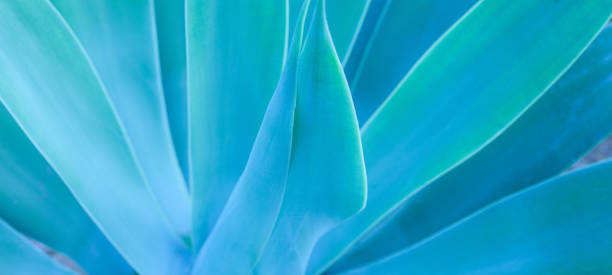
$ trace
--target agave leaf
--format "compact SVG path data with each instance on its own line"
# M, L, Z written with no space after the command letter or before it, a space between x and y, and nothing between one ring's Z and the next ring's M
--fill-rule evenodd
M57 175L27 138L1 103L0 106L0 174L2 181L0 188L0 218L11 224L16 229L34 239L69 256L90 274L133 274L132 270L116 251L90 219Z
M612 219L609 214L612 209L610 197L612 193L612 162L607 162L547 181L515 194L488 207L455 224L451 227L409 249L347 274L453 274L476 273L513 274L518 272L524 274L603 274L612 269L610 258L612 251L611 233Z
M159 55L164 95L169 123L178 160L184 175L189 175L188 150L187 146L188 136L187 124L186 63L185 22L185 0L154 0L156 25L157 27L157 39L159 50Z
M372 0L334 0L332 1L326 1L326 11L328 23L331 35L333 39L336 52L342 62L350 48L355 33L359 27L363 16L369 5ZM290 34L294 31L300 8L305 1L303 0L289 0L289 30Z
M455 22L477 2L477 0L457 0L453 1L439 0L378 0L372 2L346 63L345 70L352 92L360 125L366 122L374 112L399 83L421 55Z
M515 122L491 143L469 159L421 190L408 200L374 230L360 241L345 259L338 262L331 270L345 270L368 263L408 247L459 220L492 202L516 191L561 173L569 167L582 155L612 132L612 61L610 57L612 46L612 26L608 26L597 38L563 77Z
M0 269L5 274L36 275L40 274L59 275L76 275L76 273L69 270L50 258L41 251L34 247L32 243L19 233L12 228L4 221L0 218L0 260Z
M292 139L294 128L294 114L296 106L297 80L297 63L300 50L302 46L302 36L304 21L309 2L308 0L301 11L300 18L280 80L269 104L245 168L218 221L198 255L194 267L193 274L249 274L253 269L273 229L280 210L286 185L291 153Z
M343 220L355 214L364 206L366 193L365 173L358 125L347 84L343 73L341 64L335 52L325 18L324 1L318 1L304 46L298 60L297 77L297 92L290 160L286 186L280 211L272 232L254 271L258 274L303 274L309 257L317 239L328 230Z
M161 214L159 206L152 197L145 180L140 172L121 126L96 73L76 39L53 6L48 1L1 1L0 6L0 30L0 70L0 99L32 142L66 184L93 220L135 270L143 274L168 274L185 268L190 253L185 245L171 229L170 225Z
M244 168L268 103L273 93L281 71L285 54L286 18L285 1L227 0L188 0L186 4L187 18L188 93L190 136L191 180L193 203L193 240L196 248L200 247L212 229L228 198Z
M112 1L102 0L51 0L70 26L82 44L98 73L123 126L138 163L152 191L167 217L182 236L189 236L191 226L190 219L190 199L185 181L178 164L170 135L162 92L156 43L153 8L151 0Z
M368 175L368 207L323 237L313 257L311 272L322 270L350 248L356 240L417 190L472 154L503 130L557 79L583 50L607 21L612 9L612 0L585 1L554 0L538 1L523 0L510 2L494 0L486 0L480 2L432 47L409 73L400 85L362 130L364 154Z

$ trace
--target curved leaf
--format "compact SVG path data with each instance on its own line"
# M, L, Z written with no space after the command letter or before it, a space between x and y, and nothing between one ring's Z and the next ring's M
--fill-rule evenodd
M0 269L5 274L36 275L40 274L59 275L75 275L76 273L69 270L50 258L41 251L34 247L32 243L13 229L0 218L0 260Z
M176 158L169 131L161 85L161 79L157 57L153 8L151 0L110 1L102 0L51 0L79 39L96 69L123 126L130 145L133 149L136 160L155 197L167 217L174 226L178 233L185 237L189 236L191 227L190 218L190 200L185 182Z
M245 169L242 174L215 226L200 252L194 266L193 274L249 274L253 269L272 231L280 210L286 185L291 153L292 139L294 128L294 114L296 106L297 80L297 63L299 52L302 47L302 36L304 21L309 2L308 0L301 11L300 18L287 60L280 80L269 104Z
M188 92L190 136L191 180L193 203L193 239L195 249L200 247L212 229L244 168L268 103L279 79L285 53L286 25L286 12L285 1L259 0L188 0L186 4L187 19Z
M169 123L178 160L184 175L189 175L188 150L187 102L186 81L186 64L185 19L185 0L154 0L157 35L157 41L159 49L159 55L164 95Z
M612 252L611 232L612 218L609 214L612 209L612 202L609 198L612 193L612 162L607 162L547 181L515 194L492 205L459 222L429 239L395 255L347 274L472 274L476 273L489 274L603 274L612 269L612 263L609 259Z
M612 58L612 25L604 30L570 69L532 106L515 122L491 143L469 159L430 184L410 198L374 230L361 240L346 257L335 265L333 270L346 270L352 267L361 266L410 246L494 201L514 192L563 172L591 148L612 132Z
M0 106L0 162L0 218L11 224L16 229L34 239L69 256L90 274L133 274L132 270L117 252L87 215L57 175L27 138L1 103Z
M399 83L413 65L444 32L477 2L477 0L456 0L452 1L440 0L378 0L372 2L352 50L346 61L345 70L352 92L360 125L364 124Z
M304 274L307 261L318 238L334 226L361 210L365 204L366 190L365 172L358 126L348 87L343 73L341 64L334 50L325 18L324 1L318 1L309 31L298 60L297 75L297 92L290 160L286 186L280 211L272 232L254 271L258 274Z
M555 81L584 49L606 22L612 10L612 0L587 1L555 0L535 1L527 0L515 1L485 0L480 2L434 45L410 72L386 102L362 129L364 154L368 175L368 205L364 210L323 237L314 255L311 270L317 273L347 251L360 237L420 188L468 157L501 132Z
M326 13L331 36L334 42L334 47L340 60L344 60L347 53L350 49L354 36L369 5L372 0L334 0L332 1L326 1ZM301 5L306 1L302 0L289 0L289 34L293 33L297 18Z
M86 211L123 256L141 274L168 274L186 268L190 253L187 248L162 217L159 206L152 197L149 189L134 160L134 156L125 139L124 132L95 72L77 41L53 6L48 1L1 1L0 6L0 30L0 69L0 99L32 142L67 185Z

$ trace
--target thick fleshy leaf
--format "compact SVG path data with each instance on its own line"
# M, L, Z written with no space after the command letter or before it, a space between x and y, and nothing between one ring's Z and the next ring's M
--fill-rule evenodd
M190 217L190 199L185 181L177 161L170 134L162 91L155 32L153 8L151 0L110 1L104 0L51 0L74 32L89 56L101 79L126 134L138 164L150 188L168 219L182 236L188 237L191 228Z
M612 58L612 26L608 26L597 38L563 77L515 122L490 144L469 159L430 184L410 198L374 230L360 241L345 258L336 264L332 270L346 270L352 267L361 266L410 246L461 219L494 201L523 188L534 184L563 172L585 153L612 132Z
M432 47L411 71L387 101L362 130L365 161L368 173L368 205L364 210L323 237L313 257L311 272L316 272L323 269L344 253L365 233L412 194L447 170L468 157L501 132L556 80L583 50L606 22L612 10L612 0L584 1L558 0L533 1L529 0L513 1L485 0L480 2Z
M343 61L350 48L354 36L359 27L363 16L371 0L331 0L326 2L326 11L329 28L334 44L335 49L340 60ZM297 16L301 6L305 1L303 0L289 0L289 33L292 34L294 30Z
M50 258L37 248L28 240L23 236L8 225L7 223L0 219L0 269L3 274L36 275L40 274L59 275L76 275L77 273L71 271L61 265Z
M157 40L159 48L160 65L161 69L163 86L168 118L174 144L178 160L184 175L189 175L188 150L187 103L186 84L186 59L185 26L185 0L154 0L157 31Z
M245 168L218 221L204 245L200 251L194 266L193 274L249 274L253 269L273 229L280 210L286 185L291 153L292 139L294 128L294 114L296 106L297 80L297 64L299 52L302 47L302 36L304 21L309 2L308 0L302 10L297 28L286 63L280 80L268 106L264 118Z
M364 124L368 119L400 82L409 70L434 42L477 2L477 0L456 0L452 1L442 0L375 0L371 4L352 50L345 65L345 70L352 92L360 125Z
M279 79L285 54L286 18L286 1L260 0L188 0L186 4L187 18L188 93L190 136L191 179L193 206L193 241L196 249L201 246L217 220L230 194L243 171L268 103Z
M69 256L90 274L133 274L133 272L79 205L65 185L24 134L5 108L0 103L0 162L0 217L24 234L52 248Z
M256 274L303 274L312 250L319 237L337 224L361 210L365 204L366 190L365 172L358 125L351 99L340 61L335 52L325 18L324 0L317 2L310 28L298 61L297 78L297 93L290 161L286 187L280 212L264 251L254 270Z
M0 99L32 142L67 185L90 216L128 262L141 274L169 274L186 268L191 253L163 217L159 204L152 198L151 193L137 165L122 128L96 73L76 39L53 6L48 1L1 1L0 6L0 61Z
M545 182L506 198L480 211L432 237L404 251L375 263L348 273L353 274L547 274L603 274L612 270L610 258L612 254L612 218L610 214L612 207L610 196L612 192L612 161L568 174Z

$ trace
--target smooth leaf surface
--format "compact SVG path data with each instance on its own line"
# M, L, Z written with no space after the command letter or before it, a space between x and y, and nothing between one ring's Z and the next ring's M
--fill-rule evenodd
M149 186L165 214L180 235L186 237L190 235L190 198L187 192L187 187L176 158L169 129L162 90L155 33L154 11L151 0L112 1L100 0L51 0L70 26L85 49L100 77L127 136L129 144Z
M608 25L577 61L550 89L515 122L490 144L466 161L421 190L409 199L374 230L360 241L345 259L338 262L332 270L346 270L352 267L361 266L410 246L498 199L561 173L612 132L612 58L612 26Z
M280 210L287 181L291 152L297 89L297 62L299 53L302 46L302 36L304 21L309 0L302 9L299 22L283 72L274 94L267 108L266 113L250 154L248 162L219 219L209 237L200 251L194 266L193 274L249 274L253 269L273 229Z
M439 0L374 0L371 5L345 65L345 70L352 92L360 125L364 124L400 82L415 63L437 39L477 2L477 0L457 0L453 1Z
M186 90L187 82L186 77L185 4L185 0L154 0L157 37L164 95L167 115L178 160L185 178L189 175L188 150L187 93Z
M0 260L0 269L5 274L36 275L40 274L59 275L75 275L76 273L69 270L50 258L41 251L34 247L32 243L23 236L8 225L7 223L0 219Z
M0 30L0 69L0 99L33 143L69 188L89 215L129 263L141 274L169 274L185 270L190 252L161 214L161 209L153 198L144 178L140 172L121 126L100 81L79 44L58 13L48 1L2 1L0 5Z
M552 0L540 1L512 1L486 0L480 2L432 47L411 71L386 102L362 129L362 136L365 161L368 173L368 205L364 210L323 237L313 255L310 269L312 273L320 272L344 253L365 233L415 192L447 170L471 155L503 130L554 82L584 49L606 22L612 10L612 0L586 1Z
M90 274L133 274L132 270L117 252L87 215L61 180L28 139L2 104L0 104L0 174L0 217L16 229L30 237L48 246L69 256Z
M196 249L201 247L217 220L230 194L243 171L268 103L279 79L285 55L286 25L286 1L222 0L187 0L186 7L188 74L189 141L191 164L191 180L193 203L193 242Z
M324 1L317 1L311 25L304 43L304 47L298 59L297 76L297 90L290 160L286 186L280 211L264 250L253 272L257 274L304 274L307 261L318 238L332 227L361 210L365 203L366 193L365 172L359 130L347 83L344 77L341 64L335 52L325 18Z
M612 269L612 263L609 259L612 252L611 232L612 220L609 214L612 209L612 202L609 198L612 193L612 162L607 162L547 181L502 200L486 208L415 246L390 257L346 274L517 274L603 274Z

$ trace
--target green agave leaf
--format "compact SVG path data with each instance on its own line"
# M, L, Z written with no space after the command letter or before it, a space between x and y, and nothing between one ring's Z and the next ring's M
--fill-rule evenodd
M8 225L7 223L0 219L0 260L0 270L5 274L36 275L40 274L59 275L77 274L69 270L47 256L41 251L34 247L32 243Z
M0 186L0 217L17 229L32 238L48 246L69 256L90 274L133 274L132 270L116 251L90 219L57 175L27 138L2 104L0 104L0 172L0 178L3 182Z
M153 8L151 0L110 1L104 0L51 0L73 30L87 52L103 83L122 124L137 161L154 195L164 212L179 234L186 237L190 235L190 199L185 181L178 164L169 131L162 90L156 43Z
M67 185L90 216L129 263L141 274L169 274L186 268L190 252L164 219L137 165L122 128L103 88L84 52L58 13L48 1L1 1L0 6L0 29L4 30L0 35L0 99L32 142Z
M608 25L564 76L515 122L491 143L469 159L430 184L410 198L374 230L360 241L345 259L338 262L332 270L346 270L352 267L361 266L410 246L444 228L492 202L516 191L561 173L569 167L582 155L612 132L612 61L610 57L612 46L612 26Z
M608 162L544 182L500 201L480 211L432 237L412 247L385 259L346 274L476 274L603 274L612 269L610 258L612 251L611 233L612 219L609 214L612 209L610 197L612 193L612 162Z
M157 39L159 50L159 57L161 70L164 95L169 123L176 152L180 166L184 175L189 175L188 148L187 101L186 82L186 59L185 26L185 0L154 0L156 25L157 27Z
M310 254L320 236L337 224L361 210L365 204L366 190L366 179L358 125L348 87L343 73L341 64L335 52L325 18L324 1L318 1L304 46L298 60L297 75L297 92L290 160L286 186L280 211L272 233L267 241L265 249L254 270L258 274L303 274Z
M348 52L352 43L354 35L361 23L362 18L371 0L335 0L326 2L326 11L328 23L331 35L333 39L336 52L341 61L344 59ZM303 0L289 0L289 32L292 33L294 31L300 8L305 1Z
M294 114L296 106L297 80L297 64L299 52L302 47L302 37L304 21L309 2L307 1L302 9L289 54L280 80L268 106L261 126L252 149L248 162L219 219L213 230L199 253L194 266L193 274L250 274L261 254L277 220L287 182L294 128Z
M193 203L193 239L195 249L200 247L212 229L244 168L267 106L280 76L285 54L286 26L286 10L285 1L229 0L187 0L186 5L188 76L188 101L190 133L191 182Z
M365 233L412 194L450 168L471 155L499 133L557 79L581 52L604 25L612 11L612 0L585 1L556 0L536 1L525 0L508 2L496 0L485 0L480 2L432 47L411 71L387 101L362 130L365 161L368 173L368 205L364 210L323 237L314 253L310 269L312 273L319 272L343 254Z
M386 98L400 82L409 70L433 43L455 22L477 2L477 0L457 0L453 1L439 0L378 0L371 3L366 17L345 64L345 71L352 91L358 118L361 124L365 123Z

